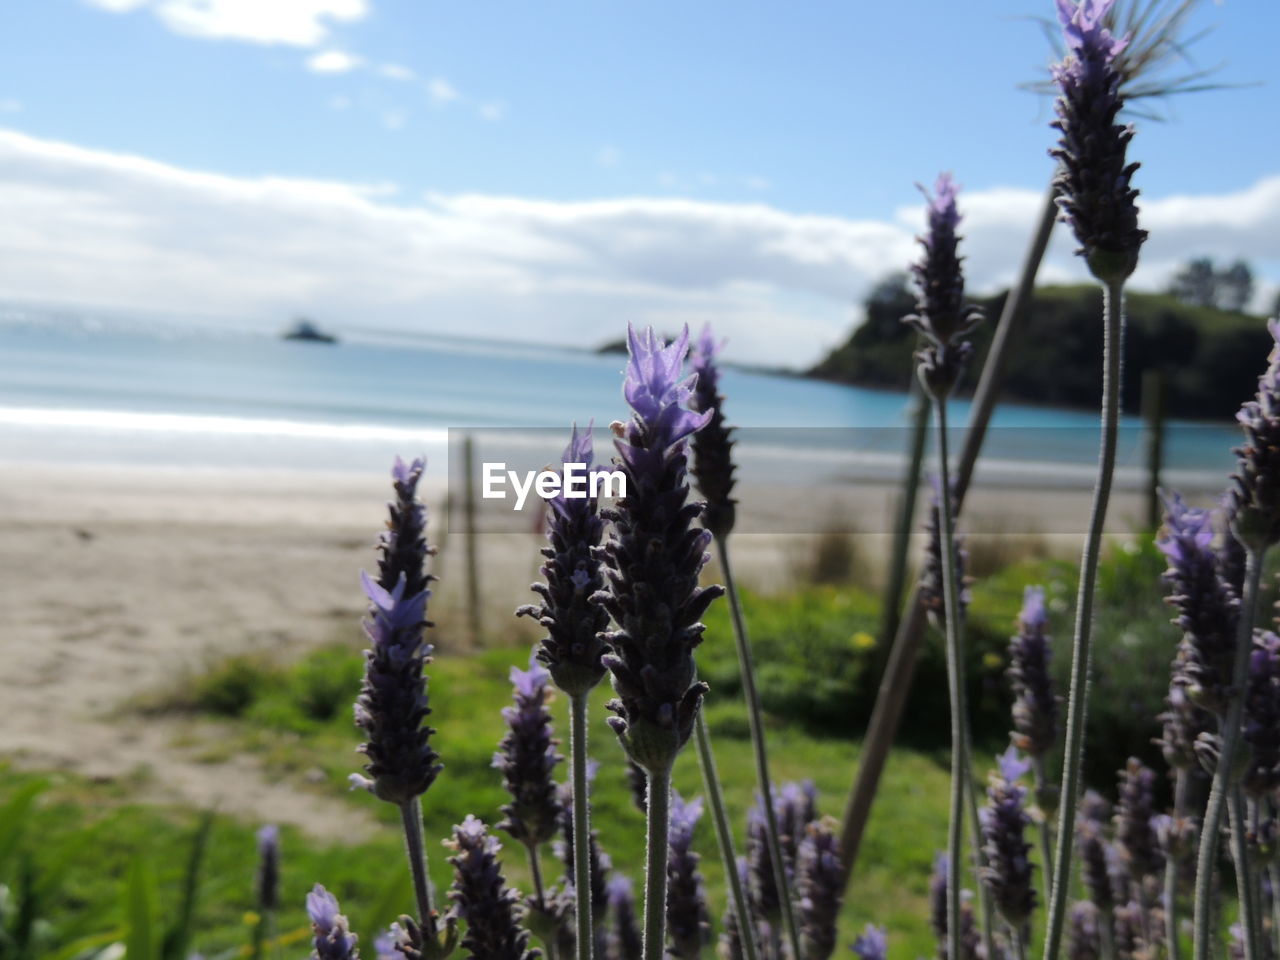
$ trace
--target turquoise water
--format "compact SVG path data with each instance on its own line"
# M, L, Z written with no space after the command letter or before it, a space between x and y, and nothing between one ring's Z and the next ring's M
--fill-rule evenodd
M532 345L373 334L354 335L336 346L289 342L263 333L204 324L13 309L0 312L0 459L365 469L397 453L431 452L446 443L449 429L475 428L484 436L524 436L532 447L546 449L572 421L606 424L625 415L620 386L623 357ZM905 395L727 369L722 382L731 421L743 427L743 454L838 475L891 471L904 445ZM1098 440L1096 414L1008 405L999 411L988 447L990 458L1017 472L1054 479L1077 475L1087 483ZM1175 470L1216 472L1228 470L1235 432L1226 425L1180 425L1171 430L1168 461ZM1137 464L1142 453L1139 425L1127 421L1121 463ZM962 426L968 407L959 402L952 419Z

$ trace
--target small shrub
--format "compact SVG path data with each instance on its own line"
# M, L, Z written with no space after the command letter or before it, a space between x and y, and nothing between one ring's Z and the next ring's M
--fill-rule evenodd
M236 717L244 715L262 695L265 686L279 683L279 672L259 658L245 655L231 657L215 665L195 681L192 700L195 708L221 716Z

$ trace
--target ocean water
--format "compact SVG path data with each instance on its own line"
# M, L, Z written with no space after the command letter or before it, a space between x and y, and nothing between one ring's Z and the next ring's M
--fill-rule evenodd
M372 332L349 335L336 346L284 341L274 334L229 325L63 311L0 308L0 460L161 464L170 466L382 470L394 454L444 456L462 431L477 437L483 455L545 462L560 449L569 422L594 420L598 428L626 415L620 387L623 357L554 347ZM906 395L728 368L721 379L730 421L741 427L741 461L761 478L870 478L896 475L905 443ZM985 470L1023 483L1090 484L1097 445L1097 415L1087 412L1007 405L998 410L984 456ZM1229 470L1236 431L1226 424L1172 424L1165 458L1172 478L1210 482ZM1139 421L1127 418L1121 442L1121 474L1140 475L1144 441ZM962 428L968 405L957 402L952 421Z

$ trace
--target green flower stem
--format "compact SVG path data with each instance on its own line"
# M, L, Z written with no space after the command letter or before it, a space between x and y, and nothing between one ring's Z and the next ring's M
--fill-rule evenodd
M1272 935L1272 948L1280 952L1280 862L1273 861L1269 868L1269 872L1271 887Z
M1232 854L1235 869L1240 916L1243 933L1245 960L1262 960L1261 939L1257 900L1250 862L1242 791L1238 785L1230 788L1228 799L1228 812Z
M666 949L665 939L669 814L671 783L671 771L669 767L661 772L648 771L646 872L644 913L643 960L664 960Z
M526 847L532 881L538 906L544 909L547 905L544 884L537 845L527 843ZM554 935L542 941L549 960L557 960L557 953Z
M1088 533L1082 557L1073 646L1057 842L1044 951L1045 960L1057 960L1065 924L1071 872L1075 819L1084 749L1093 620L1093 604L1100 553L1115 464L1121 388L1124 322L1123 281L1104 284L1104 329L1101 439L1098 472Z
M972 840L971 845L973 852L972 860L979 896L980 921L982 940L987 957L997 957L994 941L994 918L995 912L990 891L981 878L981 871L986 862L982 844L981 821L978 796L983 789L972 773L973 741L969 719L963 668L961 674L961 710L967 769L966 794Z
M1166 928L1165 933L1168 960L1179 960L1180 953L1178 908L1178 882L1181 863L1181 859L1170 856L1166 862L1164 890L1164 903ZM1188 770L1180 767L1176 772L1173 816L1176 823L1186 816L1189 783Z
M421 802L419 796L401 804L400 808L406 841L406 850L413 882L420 926L427 941L432 944L436 943L437 930L436 919L432 901L423 834Z
M767 843L782 910L783 923L793 959L802 956L790 891L792 886L787 878L773 798L764 733L762 707L756 683L752 653L730 560L726 537L716 537L716 543L721 571L724 578L734 631L757 777L757 784L764 808Z
M946 656L951 714L952 752L948 844L948 853L951 866L947 884L948 957L961 957L961 904L964 801L966 790L972 793L971 778L965 730L963 671L963 656L959 625L958 583L955 566L953 517L948 458L946 397L935 397L938 426L939 481L939 535L943 580Z
M1195 960L1209 960L1212 944L1216 937L1211 920L1213 879L1217 861L1218 840L1227 794L1231 792L1228 782L1241 727L1243 711L1243 690L1245 684L1264 556L1262 551L1248 549L1242 601L1239 610L1231 689L1237 692L1230 699L1221 727L1219 753L1202 824L1197 863L1193 928Z
M709 732L703 712L700 708L695 725L695 735L702 776L711 811L720 853L738 926L744 960L757 960L755 925L751 921L737 864L733 838L717 771Z
M1039 829L1043 862L1042 866L1044 882L1044 889L1046 893L1050 889L1053 872L1053 854L1052 831L1050 820L1050 814L1042 809L1039 821ZM1045 769L1044 758L1041 754L1032 758L1034 779L1037 795L1043 794L1048 782ZM1169 960L1178 960L1175 956Z
M588 695L584 693L570 696L571 729L570 734L571 771L572 777L573 876L576 901L575 913L576 929L576 960L592 960L594 947L593 920L590 898L591 885L590 868L590 842L587 722Z

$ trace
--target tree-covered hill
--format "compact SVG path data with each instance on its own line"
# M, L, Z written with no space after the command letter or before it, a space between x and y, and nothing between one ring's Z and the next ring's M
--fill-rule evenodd
M1160 368L1167 374L1169 414L1178 418L1229 418L1255 390L1257 377L1265 367L1271 341L1262 318L1186 303L1169 294L1133 293L1127 297L1124 409L1138 411L1143 371ZM1095 285L1045 287L1038 289L1010 358L1004 396L1010 400L1096 409L1101 388L1099 353L1102 339L1101 292ZM878 284L866 304L867 319L847 340L807 373L812 377L863 386L905 389L910 382L916 334L899 319L914 310L914 298L898 275ZM961 386L961 393L971 392L1007 293L977 301L988 317L974 334L975 359Z

